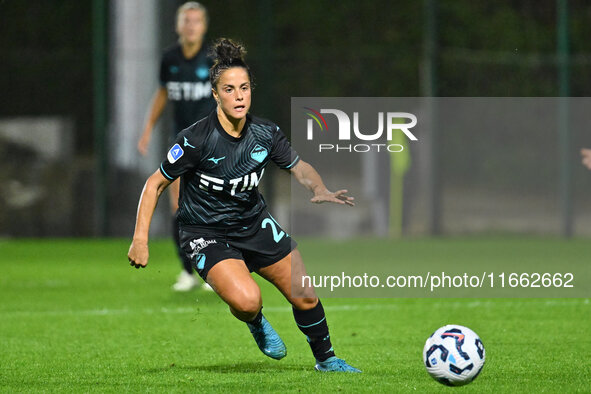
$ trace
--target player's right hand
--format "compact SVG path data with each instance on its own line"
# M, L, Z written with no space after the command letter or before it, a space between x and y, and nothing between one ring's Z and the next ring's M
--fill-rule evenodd
M133 241L130 247L128 254L128 259L131 266L137 269L141 268L145 268L148 263L149 255L148 243L144 242Z
M142 156L146 156L148 152L148 147L150 142L151 136L149 133L143 133L139 141L138 140L137 148L140 153Z

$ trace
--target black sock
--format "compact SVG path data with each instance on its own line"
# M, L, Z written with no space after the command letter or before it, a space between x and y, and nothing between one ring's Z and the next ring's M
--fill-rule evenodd
M261 309L256 316L252 321L246 323L250 326L257 327L261 324L261 323L263 315L262 312L262 307Z
M177 214L173 215L172 229L172 233L175 246L177 250L177 253L182 264L184 270L189 274L193 274L193 269L192 264L190 260L186 254L182 249L180 245L180 224L176 215Z
M335 356L331 342L327 323L324 310L319 299L318 304L313 308L309 310L298 310L293 307L293 314L298 327L306 336L315 358L319 361L324 361L330 357Z

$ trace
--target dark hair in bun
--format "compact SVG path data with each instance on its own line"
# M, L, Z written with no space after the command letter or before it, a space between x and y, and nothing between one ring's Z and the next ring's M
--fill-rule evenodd
M219 80L221 73L229 68L238 67L244 68L247 72L249 79L252 85L252 76L248 66L243 59L247 52L243 45L227 38L219 38L214 44L211 51L211 55L214 61L214 65L210 68L209 73L210 82L213 88L215 89Z

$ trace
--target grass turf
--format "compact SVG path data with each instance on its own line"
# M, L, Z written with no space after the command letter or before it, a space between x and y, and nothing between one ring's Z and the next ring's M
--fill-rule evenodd
M282 361L269 360L258 350L245 325L234 319L216 295L199 290L183 294L171 292L170 287L179 269L171 244L167 240L151 242L151 262L147 269L135 271L126 262L127 240L3 240L0 246L0 390L10 392L48 391L71 392L288 392L390 392L409 391L428 392L454 390L481 392L588 391L591 378L590 352L591 306L589 299L323 299L337 355L363 370L364 374L321 374L313 371L313 360L305 339L296 327L287 303L272 286L261 281L266 315L288 346L288 356ZM430 379L423 366L421 354L424 342L435 329L449 323L467 325L481 336L487 351L487 361L482 373L475 382L462 388L448 388ZM397 257L410 261L417 247L429 247L435 242L446 258L454 259L465 253L466 244L478 249L479 241L498 251L510 247L522 256L536 246L549 251L557 249L573 258L588 254L588 242L581 240L570 241L534 239L521 243L514 240L447 239L400 242L396 245ZM307 265L313 265L329 250L338 250L354 259L364 251L375 254L377 245L373 240L351 242L300 241Z

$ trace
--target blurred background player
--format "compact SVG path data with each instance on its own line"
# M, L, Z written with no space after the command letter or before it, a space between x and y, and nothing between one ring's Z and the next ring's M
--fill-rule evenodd
M174 140L177 133L209 114L215 106L211 93L211 85L209 81L209 69L212 65L212 61L208 56L208 49L204 42L204 38L208 25L208 17L206 8L198 2L191 1L185 3L177 9L176 30L179 37L178 43L165 51L161 59L160 72L160 85L153 96L142 135L137 146L140 153L145 156L148 151L153 129L168 101L172 101L174 105L174 121L170 141ZM179 224L176 216L178 208L179 188L179 180L170 184L169 191L170 205L173 216L173 237L183 269L172 288L177 291L188 291L198 286L199 281L194 274L190 261L187 261L179 246ZM202 287L207 290L212 290L206 282Z
M582 164L591 170L591 149L586 148L582 148L581 151L582 160Z
M183 178L179 214L183 250L195 263L200 276L210 284L222 300L228 304L233 315L247 324L260 350L270 358L280 359L286 356L286 348L282 340L262 314L262 301L260 289L249 272L255 272L275 286L291 304L296 324L306 337L316 361L315 369L324 372L362 372L335 356L323 307L310 284L298 294L296 288L305 287L300 279L306 274L303 261L294 241L271 216L257 187L267 163L272 160L280 169L289 170L294 177L313 194L311 202L320 203L327 202L353 206L353 198L346 195L347 190L329 191L314 168L299 158L278 126L269 121L250 115L252 76L243 58L246 49L228 39L221 39L214 46L216 60L209 74L217 107L210 115L183 131L177 138L160 167L147 181L140 200L134 237L128 255L131 265L137 268L145 267L148 262L148 236L151 219L159 197L164 189L179 177Z

